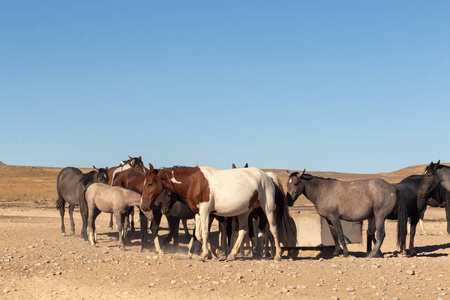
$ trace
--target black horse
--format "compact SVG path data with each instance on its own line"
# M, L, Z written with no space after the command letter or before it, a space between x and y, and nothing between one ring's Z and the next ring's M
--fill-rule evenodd
M81 233L81 237L87 240L87 207L84 195L87 188L93 183L98 182L107 184L108 180L108 168L103 168L97 169L94 165L94 170L85 174L82 173L79 169L71 167L66 167L58 174L57 181L57 189L58 197L56 205L60 211L61 221L61 226L62 236L66 235L64 222L65 206L65 202L69 203L69 211L71 226L71 230L72 234L75 234L75 224L73 218L73 213L75 206L80 206L80 211L83 223Z
M334 255L338 255L340 251L339 241L343 247L343 255L348 257L348 251L340 220L355 221L361 221L373 217L376 229L377 241L373 250L369 253L368 257L380 256L380 248L385 236L385 220L394 208L397 202L396 190L392 185L381 179L360 180L345 182L334 179L328 179L307 174L303 173L295 172L289 175L287 186L287 197L289 202L295 200L303 193L314 205L318 213L327 220L335 243L335 250Z
M440 194L440 203L446 200L447 230L448 234L450 234L450 204L449 195L447 195L450 191L450 167L440 164L440 160L436 164L432 162L426 167L424 172L423 177L418 189L418 197L423 198L432 197Z
M445 208L447 224L447 235L450 235L450 192L446 189L441 186L441 184L438 184L435 189L431 191L430 196L427 200L427 205L433 207L438 207ZM421 214L420 218L423 222L424 216L426 209L425 209ZM425 232L425 230L423 227L423 223L422 224L422 231Z
M425 199L417 197L417 193L418 187L422 179L422 175L412 175L393 185L396 190L398 200L396 205L387 218L391 220L398 220L397 229L397 243L401 253L405 253L407 230L407 220L410 219L410 233L409 254L412 256L416 255L414 247L414 239L416 231L416 227L422 213L426 208L427 203ZM375 231L375 223L372 217L368 222L367 239L367 251L370 252L372 241L376 242L374 235Z

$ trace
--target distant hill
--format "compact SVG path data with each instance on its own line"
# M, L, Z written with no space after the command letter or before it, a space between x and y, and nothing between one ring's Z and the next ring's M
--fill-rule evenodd
M56 185L56 179L58 174L63 168L40 167L30 166L18 166L8 165L0 161L0 204L10 203L8 205L14 205L14 203L21 203L25 201L38 206L53 207L57 198ZM373 174L360 174L318 171L306 171L310 174L327 178L334 178L345 181L374 178L381 178L391 183L395 183L400 181L408 176L416 174L422 174L426 166L425 164L408 167L392 172ZM286 170L276 169L264 169L264 171L271 171L278 175L286 191L287 180L289 175ZM297 205L312 205L304 196L297 201ZM85 174L93 169L87 168L80 168Z

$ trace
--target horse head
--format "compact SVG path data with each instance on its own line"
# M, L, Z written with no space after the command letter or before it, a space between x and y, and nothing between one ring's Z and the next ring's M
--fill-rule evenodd
M420 198L424 198L427 196L436 188L440 181L440 177L437 171L442 167L439 160L436 164L432 162L426 167L421 181L418 188L418 197Z
M142 160L141 156L132 158L131 156L128 156L130 160L130 164L132 168L135 168L141 170L145 172L144 165L142 161Z
M299 172L295 172L291 173L287 171L290 175L289 176L287 184L287 199L288 203L293 205L293 204L297 199L298 197L304 193L304 189L305 187L303 179L306 169L305 169L301 175Z
M108 167L104 168L96 168L94 165L93 167L94 169L97 174L96 178L96 182L101 183L108 184L109 177L108 176Z
M141 201L141 207L143 211L150 211L152 208L159 195L163 192L164 188L163 182L160 176L162 172L154 169L153 165L149 163L149 169L143 167L145 171L145 177L142 194Z

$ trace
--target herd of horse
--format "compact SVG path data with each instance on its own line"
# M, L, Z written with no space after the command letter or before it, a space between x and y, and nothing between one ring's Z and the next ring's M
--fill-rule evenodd
M114 216L119 236L119 245L122 249L128 239L129 217L135 206L139 207L141 250L145 248L148 241L149 220L155 251L160 252L172 240L177 247L180 220L184 226L185 232L189 236L186 220L195 219L195 226L189 246L189 255L192 255L192 245L196 239L202 244L200 258L205 259L211 254L221 259L234 260L241 249L245 237L250 237L255 256L262 256L262 247L276 260L280 260L284 248L295 249L297 235L295 223L289 214L289 209L301 194L312 202L318 214L327 220L335 245L334 255L349 256L340 220L358 222L368 219L367 240L368 257L382 257L381 247L385 236L385 219L397 220L397 244L401 253L406 253L407 223L410 222L410 241L407 254L415 255L414 238L418 222L423 218L427 205L446 207L447 231L450 235L450 167L431 162L425 169L424 175L412 175L395 184L391 184L382 179L374 179L347 181L313 176L305 171L289 173L286 194L276 174L249 167L220 170L209 166L193 167L176 166L169 168L155 169L151 163L147 169L140 158L129 156L129 160L121 161L119 166L108 168L97 168L85 174L76 168L66 167L59 174L57 180L57 207L60 211L62 235L66 235L64 223L65 203L69 204L71 234L75 234L73 215L74 207L79 205L82 222L81 237L96 245L95 219L102 212L111 213L111 228ZM167 219L170 232L161 244L158 233L163 214ZM219 245L210 242L210 227L215 218L219 224ZM133 216L130 227L134 230Z

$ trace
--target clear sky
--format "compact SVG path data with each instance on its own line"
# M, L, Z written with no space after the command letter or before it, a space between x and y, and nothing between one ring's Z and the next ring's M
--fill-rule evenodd
M221 169L230 168L232 163L264 168L365 173L389 172L412 165L434 161L450 162L450 1L121 1L0 1L0 161L11 165L97 167L114 166L129 156L142 156L146 165L150 162L156 167L210 165Z

